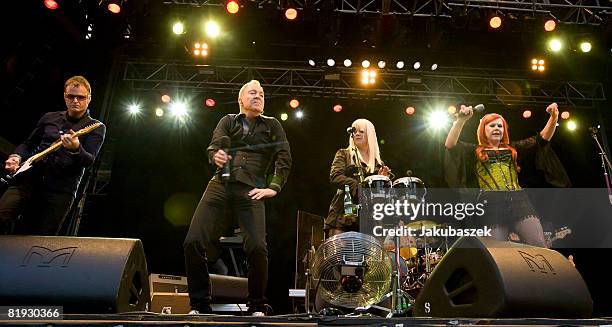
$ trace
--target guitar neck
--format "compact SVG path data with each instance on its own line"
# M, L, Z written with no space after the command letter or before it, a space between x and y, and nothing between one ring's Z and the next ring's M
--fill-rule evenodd
M61 140L58 140L46 149L35 155L34 155L30 158L31 162L36 162L42 160L46 156L51 153L59 149L62 145L62 144Z

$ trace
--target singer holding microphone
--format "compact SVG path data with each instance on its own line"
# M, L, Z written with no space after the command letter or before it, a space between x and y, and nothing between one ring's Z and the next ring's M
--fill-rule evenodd
M522 165L527 163L524 159L529 153L534 154L535 168L543 173L548 184L558 187L570 187L570 181L562 165L550 146L549 142L554 134L559 113L557 103L552 103L545 109L549 115L547 123L537 135L515 142L509 142L509 127L506 121L501 115L494 113L486 114L480 121L477 131L478 145L459 141L460 134L465 124L473 115L474 109L481 111L485 108L481 104L475 108L462 105L455 121L449 132L445 142L446 151L445 162L445 178L449 186L455 188L463 188L467 187L480 188L479 202L487 201L487 209L482 223L492 228L492 237L499 240L506 240L511 232L516 233L524 243L542 247L546 244L541 223L537 213L519 183L518 175Z
M237 220L244 239L244 249L248 264L248 297L249 313L256 315L270 315L272 311L265 297L268 274L268 259L264 199L274 197L280 192L288 177L292 162L289 144L280 122L275 118L262 115L264 108L264 92L259 82L254 80L243 85L239 92L238 101L241 113L225 115L219 122L214 131L210 145L207 149L210 163L216 165L217 169L214 177L210 180L193 216L190 227L183 245L184 249L189 296L192 313L211 313L211 289L209 272L207 264L214 264L220 256L219 239L227 230L232 228L232 222Z
M330 175L330 183L336 188L336 192L330 204L328 216L325 220L325 225L324 227L327 238L348 231L359 231L359 222L353 217L345 217L344 212L345 185L349 186L353 203L357 204L358 198L358 189L360 182L359 174L361 173L363 178L375 174L389 176L391 171L384 163L381 159L375 128L373 124L368 119L356 119L346 131L350 134L347 148L339 149L336 153L331 166Z

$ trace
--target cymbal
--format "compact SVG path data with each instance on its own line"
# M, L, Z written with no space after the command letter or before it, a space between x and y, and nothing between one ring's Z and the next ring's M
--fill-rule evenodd
M417 230L421 230L424 226L425 229L429 229L438 225L436 222L427 220L419 220L410 223L404 226L410 227Z

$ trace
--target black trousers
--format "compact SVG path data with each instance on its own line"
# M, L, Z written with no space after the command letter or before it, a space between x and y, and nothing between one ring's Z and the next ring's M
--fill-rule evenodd
M56 192L25 185L9 187L0 198L0 234L6 234L11 232L12 223L16 222L18 217L23 214L23 221L18 222L23 227L21 232L32 235L58 235L63 222L74 200L73 194L69 193Z
M246 194L254 188L244 183L237 182L223 183L213 178L209 183L196 209L184 243L184 252L190 302L192 309L200 310L202 306L211 304L211 289L208 265L216 262L220 255L219 239L223 232L232 227L232 221L237 221L243 235L245 252L248 265L248 300L250 306L257 306L266 303L265 292L267 287L268 267L268 256L266 240L265 205L263 200L253 200Z

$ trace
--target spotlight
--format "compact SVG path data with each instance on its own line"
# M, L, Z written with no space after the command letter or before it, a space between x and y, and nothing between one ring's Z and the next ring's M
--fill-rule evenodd
M365 69L363 69L361 73L361 80L362 84L366 85L373 84L375 83L376 75L377 75L375 70Z
M169 103L171 101L171 97L169 95L165 94L161 96L161 101L164 103Z
M216 101L212 98L207 98L205 101L205 106L208 107L214 107L216 105Z
M582 52L586 53L590 52L592 48L592 44L590 42L586 41L580 43L580 48Z
M282 113L280 117L282 121L286 121L288 118L288 114L286 113Z
M297 18L298 13L296 9L294 8L290 8L286 9L284 14L287 19L289 20L293 20Z
M413 64L413 68L416 70L417 70L421 67L421 63L418 61L417 61Z
M47 9L52 10L56 10L59 6L57 2L53 0L44 0L44 5Z
M290 100L289 104L292 109L294 109L298 108L300 103L299 102L298 100L294 98L295 99Z
M193 53L195 56L199 56L206 57L208 54L208 44L204 42L201 43L197 42L195 43L194 44L194 48Z
M181 102L175 102L170 105L169 109L172 115L176 117L183 117L187 115L187 107L185 103Z
M315 65L315 61L311 59L310 60L309 58L308 63L311 67L314 67Z
M350 67L352 65L352 61L349 59L345 59L344 62L344 66L346 67Z
M552 20L547 20L544 25L544 27L545 31L550 32L554 31L556 27L556 23L555 21L551 19Z
M415 112L415 108L411 106L410 106L405 109L405 113L408 115L413 115Z
M327 65L331 67L333 67L335 64L335 60L330 58L331 59L327 59Z
M156 108L155 111L155 115L158 117L162 117L164 114L164 110L160 108Z
M297 117L295 118L302 119L304 115L303 111L299 110L300 111L297 111L295 115Z
M179 35L184 33L184 24L181 22L175 22L172 27L172 30L174 34Z
M386 66L386 62L384 61L379 61L378 64L377 64L380 69L384 69Z
M127 109L130 114L132 115L136 115L140 113L141 112L141 108L140 105L133 103L135 104L130 104Z
M205 34L211 38L215 38L219 36L220 34L220 27L216 22L212 21L208 21L205 25Z
M240 9L239 3L237 1L233 0L230 1L226 3L226 11L231 14L237 14Z
M398 61L396 64L397 69L403 69L404 67L404 61Z
M110 12L114 14L118 14L121 10L121 9L120 5L114 2L112 2L108 4L107 8Z
M449 122L449 118L447 113L441 110L437 110L432 112L431 112L428 117L428 125L432 128L436 130L438 130L445 127L448 123Z
M437 70L438 66L438 64L434 63L433 65L432 63L431 70L433 71Z
M500 17L499 16L495 16L490 19L489 24L491 28L496 29L500 27L502 23L502 21Z
M370 64L369 60L363 60L362 62L362 66L363 68L367 68L371 65Z
M561 118L565 120L569 119L570 115L570 112L568 111L563 111L561 114Z
M575 121L571 120L569 122L568 120L567 126L568 130L573 131L575 131L577 128L578 127Z
M528 119L532 116L532 112L529 110L524 110L522 114L523 118Z
M343 108L340 104L336 104L335 106L334 104L333 111L337 113L338 113L342 111L343 109Z
M554 38L549 41L548 45L551 51L555 52L559 52L562 48L563 46L561 40L557 38Z

